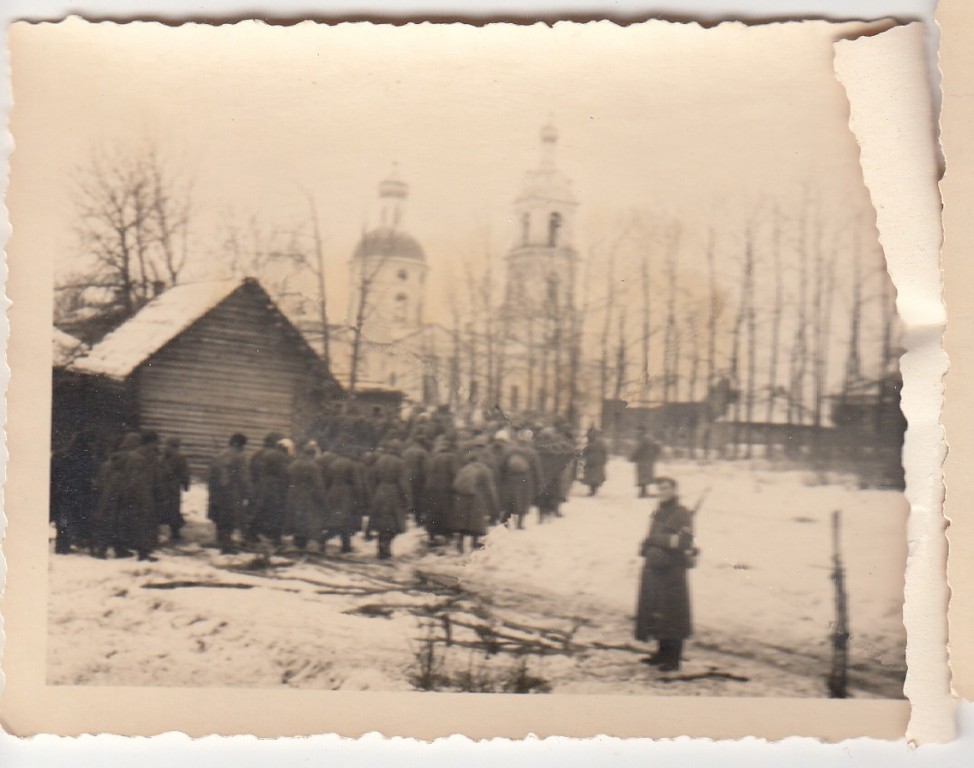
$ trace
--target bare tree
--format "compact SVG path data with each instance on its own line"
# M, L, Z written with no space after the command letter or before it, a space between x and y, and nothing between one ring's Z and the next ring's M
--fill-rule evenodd
M772 238L772 264L774 283L774 289L771 314L771 336L768 367L768 396L765 422L770 426L774 420L776 400L778 393L778 374L781 339L781 327L783 315L783 276L780 239L781 233L779 212L776 208L774 215L774 220ZM766 456L770 457L773 453L773 442L769 435L766 447Z
M666 262L667 292L665 331L664 340L664 403L679 401L679 330L677 320L678 268L678 256L680 232L679 224L672 224L667 239L667 258Z
M644 398L650 398L650 347L651 325L651 305L648 251L644 250L640 262L640 278L642 297L641 336L641 393Z
M808 274L807 219L808 213L807 205L803 211L799 231L798 249L799 265L799 275L795 325L789 361L789 389L787 422L789 426L797 423L802 424L805 418L805 389L807 370L808 346L807 332L808 318L808 303L807 280Z
M90 272L75 276L71 282L81 279L89 285L108 289L114 297L113 302L123 318L131 315L155 293L159 285L172 285L176 283L186 262L188 251L187 241L191 204L190 186L164 163L155 147L150 144L139 148L93 151L87 165L78 170L75 180L73 198L78 219L77 229L84 257L94 261Z
M850 320L849 339L844 373L843 394L848 394L861 379L862 373L860 341L864 299L863 292L861 238L858 229L855 235L853 251L853 269L851 289Z
M372 296L374 284L386 263L387 259L384 255L379 254L360 260L360 267L356 272L354 289L355 309L352 327L352 338L349 383L349 394L354 396L358 383L362 351L363 333L366 322L374 309Z
M612 324L612 314L616 301L616 282L615 278L616 244L610 250L608 266L606 272L605 308L600 340L600 356L599 379L600 405L604 404L607 397L610 371L609 360L610 335Z
M756 373L757 328L754 295L755 271L755 252L753 226L748 226L746 234L744 279L745 283L747 330L748 339L747 354L747 381L745 401L745 417L746 429L745 458L751 458L752 454L754 412L756 381ZM770 434L766 432L766 436L770 441Z

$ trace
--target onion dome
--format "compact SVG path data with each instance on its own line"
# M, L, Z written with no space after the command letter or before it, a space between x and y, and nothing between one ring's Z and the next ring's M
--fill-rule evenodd
M377 256L408 259L425 262L425 254L419 242L412 236L402 231L386 226L381 226L363 234L354 252L354 258L361 259Z

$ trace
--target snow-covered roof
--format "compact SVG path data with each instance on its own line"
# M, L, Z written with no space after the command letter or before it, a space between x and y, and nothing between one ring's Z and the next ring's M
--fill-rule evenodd
M104 338L85 355L74 361L71 368L77 372L123 380L148 358L220 303L242 285L244 279L234 279L177 285L153 299L131 318Z
M57 328L53 328L53 368L65 368L75 359L86 352L87 348L83 341Z

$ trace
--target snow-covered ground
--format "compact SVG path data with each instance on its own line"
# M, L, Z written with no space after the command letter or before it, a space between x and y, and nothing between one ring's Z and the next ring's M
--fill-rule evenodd
M901 696L905 637L901 615L907 505L899 492L859 490L852 480L813 485L809 472L752 469L742 463L669 462L662 470L680 479L683 501L692 507L705 487L711 490L695 522L701 557L690 578L696 633L688 644L681 674L665 676L638 662L647 648L631 640L640 562L637 552L655 502L636 499L631 465L613 459L607 483L594 499L578 484L560 519L539 526L532 516L525 531L494 528L484 549L461 557L451 548L428 553L422 532L414 529L394 541L395 560L382 564L374 559L374 544L356 538L357 553L339 557L335 541L325 553L244 554L226 557L205 546L214 536L204 516L205 489L195 485L185 498L188 543L159 550L160 562L102 561L82 555L51 557L48 674L51 683L198 686L297 686L310 688L408 690L417 688L659 694L823 696L829 667L833 595L829 517L841 508L851 630L850 685L853 696Z

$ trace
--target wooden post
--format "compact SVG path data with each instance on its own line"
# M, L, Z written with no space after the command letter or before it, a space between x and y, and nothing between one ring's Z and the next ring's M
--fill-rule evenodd
M847 602L844 579L844 569L840 552L841 534L841 511L837 510L832 513L832 526L833 571L832 578L835 588L835 621L832 634L833 655L831 672L828 678L829 698L847 698L848 641L850 637L848 627Z

